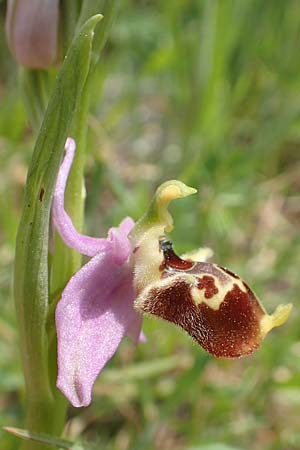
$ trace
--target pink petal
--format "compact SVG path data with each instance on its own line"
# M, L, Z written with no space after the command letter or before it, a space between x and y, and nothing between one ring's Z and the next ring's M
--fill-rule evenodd
M65 289L56 311L56 322L58 341L58 373L57 386L75 407L86 406L91 402L91 390L97 376L109 359L113 356L123 337L131 325L140 320L139 315L133 308L133 300L134 296L132 284L132 271L127 262L121 266L115 262L112 255L101 253L92 258L83 268L72 277Z
M64 208L64 195L67 181L74 157L76 146L75 142L72 138L68 138L65 145L65 156L60 168L58 175L53 199L52 212L53 221L58 232L65 243L70 247L87 256L93 256L102 251L109 250L111 247L111 243L108 239L90 237L78 233L73 224L71 219Z
M143 343L147 342L147 339L144 334L141 330L143 317L141 317L143 316L138 314L135 318L136 319L132 322L127 330L126 334L134 343L136 346L139 342Z
M128 217L127 217L120 223L119 227L124 234L128 235L133 228L135 224L135 223L132 218Z
M114 255L114 261L118 264L123 264L131 253L131 244L127 236L122 229L122 222L119 227L110 229L108 235L108 240L111 244L111 248L110 252Z
M6 31L9 45L17 61L24 66L32 68L46 68L52 65L56 62L58 50L59 3L58 0L8 0L6 16Z
M141 331L139 337L139 342L144 343L148 342L147 341L147 338L143 332L144 331Z

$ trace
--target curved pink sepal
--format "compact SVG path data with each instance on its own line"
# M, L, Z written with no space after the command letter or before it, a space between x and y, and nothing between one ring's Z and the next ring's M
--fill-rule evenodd
M110 235L108 239L104 238L96 238L87 236L79 233L75 228L71 219L64 208L64 197L68 176L71 168L75 153L76 146L75 142L72 138L68 138L65 145L65 156L60 168L57 179L56 186L53 198L52 213L53 222L57 230L65 244L83 254L89 256L94 256L103 251L113 251L112 245L120 245L119 251L121 252L125 245L127 252L130 244L127 238L128 233L134 225L133 219L129 218L124 219L120 226L120 231L115 231L116 235L121 232L123 233L121 237L112 239ZM119 243L115 243L118 239Z
M58 364L59 370L57 382L57 386L75 407L86 406L91 402L91 390L97 376L109 359L113 356L125 334L130 332L132 328L140 328L140 315L133 309L133 298L132 275L130 267L126 264L122 265L117 264L111 255L102 253L93 258L78 272L71 279L65 289L56 311L56 323L58 342Z

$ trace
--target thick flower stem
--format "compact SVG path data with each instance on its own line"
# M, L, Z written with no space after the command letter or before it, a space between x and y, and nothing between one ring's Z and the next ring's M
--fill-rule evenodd
M43 399L35 401L28 401L26 408L26 420L25 425L27 430L35 430L36 433L44 433L49 435L60 436L64 428L67 403L64 398L62 404L61 400L48 401L48 402ZM23 441L21 449L24 450L45 450L45 445L29 441ZM46 447L50 450L55 450L55 447Z

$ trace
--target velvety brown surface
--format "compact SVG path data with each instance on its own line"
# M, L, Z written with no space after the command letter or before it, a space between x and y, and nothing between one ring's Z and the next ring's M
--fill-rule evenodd
M252 353L260 344L261 338L259 325L264 312L251 289L236 275L229 270L211 263L186 261L177 256L173 251L171 242L162 240L160 246L164 256L164 261L160 267L162 280L169 281L163 284L158 283L143 293L138 302L139 308L145 312L152 314L169 321L181 327L196 341L209 352L218 357L237 357ZM217 294L221 295L215 281L221 284L224 297L217 310L209 306L209 301ZM192 296L192 287L196 285L206 302L202 302ZM185 276L187 274L195 279L195 283L191 283ZM238 279L243 283L244 289L241 289Z
M218 310L214 310L204 303L195 304L192 298L189 283L177 279L171 286L164 288L155 287L150 290L140 306L144 311L155 315L171 322L181 327L206 350L218 357L237 357L252 353L260 344L259 322L264 313L254 295L249 289L245 294L236 284L226 295Z

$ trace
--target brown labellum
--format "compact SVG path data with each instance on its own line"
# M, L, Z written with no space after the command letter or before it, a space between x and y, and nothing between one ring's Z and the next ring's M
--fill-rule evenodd
M162 184L157 190L145 214L136 225L130 234L130 238L134 251L132 259L134 289L136 293L135 307L140 312L149 313L176 324L184 330L207 351L218 357L239 357L253 352L271 329L284 323L290 314L292 304L279 305L273 314L269 315L264 309L250 288L236 275L227 269L214 264L204 262L209 254L208 249L199 249L181 258L174 253L171 242L166 239L164 233L172 231L173 221L167 207L173 200L183 198L196 192L194 189L177 180L171 180Z
M228 270L217 265L205 262L194 262L182 259L175 254L170 241L162 239L159 243L163 256L163 262L160 267L161 279L147 286L138 296L135 305L142 312L149 313L176 324L184 330L205 349L217 357L238 357L252 353L258 347L268 331L280 322L279 314L274 318L267 314L250 288L236 275Z

